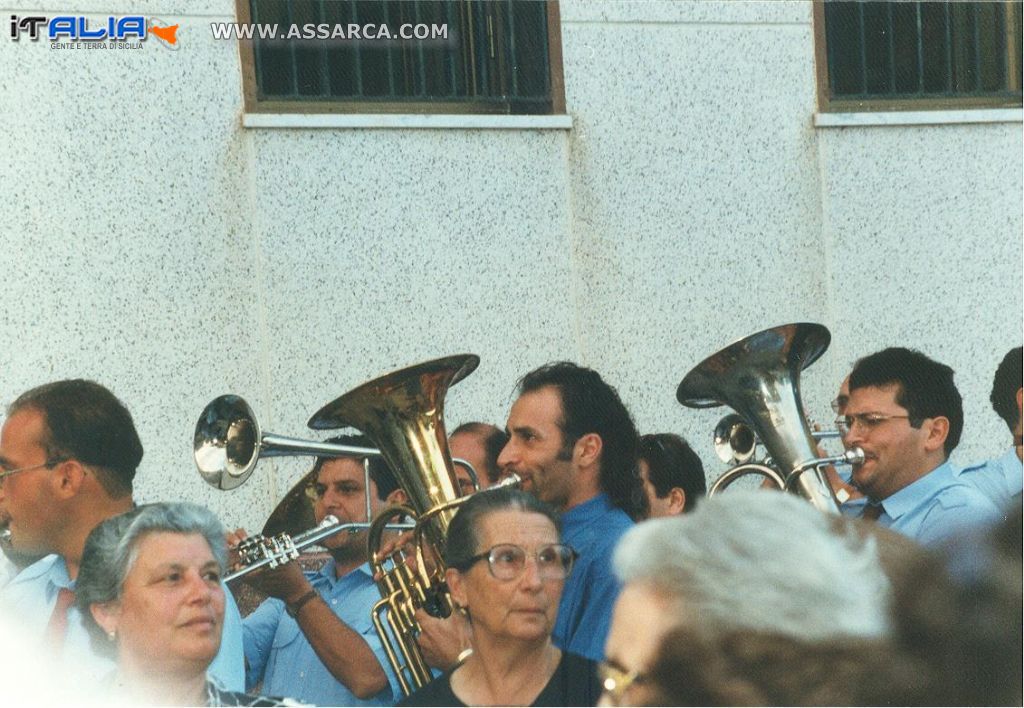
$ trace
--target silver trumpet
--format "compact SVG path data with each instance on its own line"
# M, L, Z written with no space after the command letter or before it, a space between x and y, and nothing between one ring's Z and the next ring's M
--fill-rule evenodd
M194 431L194 459L198 470L207 483L221 490L232 490L243 484L253 472L260 458L269 457L301 456L366 458L384 456L379 449L300 439L263 432L255 415L248 403L240 396L228 394L214 399L203 409ZM453 461L467 468L476 490L480 489L478 474L472 464L456 457Z
M370 529L371 523L341 523L335 515L327 515L316 527L295 536L284 533L268 536L258 534L248 537L240 542L237 547L241 567L231 572L223 579L226 583L263 568L272 569L298 558L303 550L339 533L355 534ZM414 523L391 523L384 528L390 531L404 531L416 528Z

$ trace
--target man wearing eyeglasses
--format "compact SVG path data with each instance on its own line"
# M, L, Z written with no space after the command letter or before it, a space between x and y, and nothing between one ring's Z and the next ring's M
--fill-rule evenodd
M144 452L128 410L109 390L89 380L67 380L46 384L25 392L10 405L0 435L0 476L2 513L9 517L10 544L16 553L46 555L22 571L0 593L0 609L23 622L27 636L39 636L42 646L63 660L64 668L81 670L75 678L101 680L115 667L110 657L96 653L74 599L74 586L86 538L96 524L133 508L133 479ZM231 594L226 592L227 603L221 648L210 667L211 675L231 690L242 690L244 678L240 616Z
M889 348L858 360L850 376L850 395L845 414L836 420L847 448L860 447L865 453L864 462L853 466L852 481L870 500L860 514L926 545L940 542L967 527L993 521L999 516L996 507L976 489L957 480L948 458L959 442L963 424L962 400L953 380L954 371L917 351L901 348Z

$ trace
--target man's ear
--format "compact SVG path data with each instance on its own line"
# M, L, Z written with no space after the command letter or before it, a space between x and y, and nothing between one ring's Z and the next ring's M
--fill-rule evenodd
M574 445L573 456L574 460L579 467L587 467L595 465L600 458L603 447L603 442L600 436L595 433L587 433L579 438Z
M684 511L686 502L686 495L684 490L679 487L673 487L670 491L668 497L670 514L680 514Z
M404 490L401 487L397 488L387 495L385 502L390 505L403 505L408 504L408 496Z
M949 419L944 416L938 416L927 420L922 424L927 426L927 435L924 446L927 452L932 452L938 450L942 450L947 437L948 437L950 424Z
M94 603L90 605L89 609L92 616L97 623L108 637L112 635L116 636L120 618L121 610L120 603L116 601L105 603Z
M59 463L53 468L52 477L56 495L60 498L69 498L75 496L80 490L87 474L96 474L86 469L77 459L70 459Z

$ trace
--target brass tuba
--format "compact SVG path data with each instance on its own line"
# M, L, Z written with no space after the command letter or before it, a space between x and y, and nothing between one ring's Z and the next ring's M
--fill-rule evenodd
M677 387L677 399L683 406L704 408L728 405L736 411L741 420L731 420L728 426L719 425L718 435L722 437L724 426L729 428L725 443L753 455L754 436L745 435L735 443L736 424L746 423L771 456L771 464L744 461L726 472L712 484L708 494L713 495L745 474L758 474L770 479L780 488L798 493L824 512L838 513L837 503L821 468L828 464L858 462L864 454L858 448L834 457L819 457L814 436L805 419L800 393L800 372L819 358L830 344L830 333L824 325L811 323L796 323L774 327L743 338L704 360L690 371Z
M383 597L373 609L373 620L400 684L406 695L433 679L416 640L419 631L414 612L421 607L436 616L448 616L454 608L444 580L444 566L441 560L447 530L461 495L451 462L443 420L443 403L448 387L473 371L480 361L476 355L450 356L403 369L368 382L323 407L308 421L311 429L355 427L365 434L379 448L409 499L410 506L391 507L372 523L368 540L371 563ZM415 534L417 562L415 573L399 558L381 557L380 541L389 519L406 515L417 519Z

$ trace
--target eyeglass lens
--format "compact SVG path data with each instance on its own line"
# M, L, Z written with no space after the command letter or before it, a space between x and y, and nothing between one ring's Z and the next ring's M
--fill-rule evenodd
M523 548L510 544L505 544L494 547L490 552L488 559L492 573L498 579L509 580L518 577L525 569L527 553ZM539 549L534 555L537 563L539 575L546 579L565 579L572 566L573 558L572 551L566 546L559 544L553 544Z

